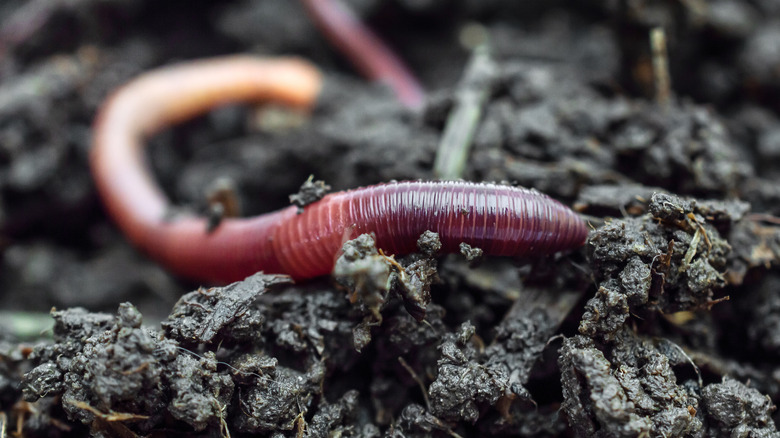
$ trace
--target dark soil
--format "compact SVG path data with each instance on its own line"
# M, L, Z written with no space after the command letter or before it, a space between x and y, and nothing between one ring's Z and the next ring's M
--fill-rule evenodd
M768 0L567 2L499 0L352 0L347 2L409 62L431 94L421 112L403 109L384 86L367 83L326 43L296 1L7 0L0 5L0 432L30 436L423 436L778 436L776 406L780 391L780 5ZM436 257L437 236L428 233L419 239L420 252L388 263L368 236L349 242L331 277L294 285L285 277L258 274L231 286L209 288L175 278L133 249L104 214L87 169L91 124L97 108L110 91L143 71L172 62L232 53L293 54L311 59L327 73L326 86L316 111L301 124L273 123L252 107L223 108L154 137L149 153L159 181L180 207L206 212L206 192L219 180L234 187L245 216L275 210L293 201L303 206L323 195L324 185L311 182L298 193L311 174L337 191L390 180L431 179L439 141L448 119L470 92L485 98L463 178L507 182L541 190L579 210L594 228L585 247L568 254L519 261L482 256L480 248L463 247L463 254ZM658 25L665 29L673 95L666 103L655 98L649 31ZM468 40L488 38L491 53L476 82L464 76L471 52Z

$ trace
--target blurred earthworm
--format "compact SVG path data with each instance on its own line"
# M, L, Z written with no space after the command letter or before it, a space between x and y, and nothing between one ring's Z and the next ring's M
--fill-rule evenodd
M146 167L143 150L147 136L220 105L235 102L276 102L303 109L312 108L321 87L321 76L317 68L302 60L290 58L267 59L236 56L191 62L162 68L143 75L117 90L101 108L94 125L91 165L96 184L108 211L132 242L177 274L193 279L220 282L239 280L260 270L270 273L286 273L299 280L329 273L344 240L366 233L374 233L378 247L395 254L414 252L418 236L427 229L439 233L445 252L457 251L461 241L481 248L489 255L529 255L546 254L582 246L588 231L583 221L567 207L536 191L500 185L457 182L408 182L384 184L331 194L305 208L300 215L296 206L246 219L226 218L210 233L206 218L184 217L165 219L171 206Z
M301 0L315 23L319 26L324 34L358 69L367 78L387 83L394 91L399 101L409 108L419 108L423 103L425 96L423 89L415 76L384 42L360 21L354 14L338 0Z

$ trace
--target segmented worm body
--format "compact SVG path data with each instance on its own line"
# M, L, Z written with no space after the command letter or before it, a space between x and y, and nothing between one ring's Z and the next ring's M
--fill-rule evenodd
M316 68L299 59L269 60L245 57L229 57L174 66L147 73L118 90L102 108L95 122L91 165L96 184L109 212L129 238L143 250L177 274L193 279L220 282L239 280L260 270L270 273L287 273L298 280L328 274L344 241L367 232L375 233L378 247L392 254L414 252L419 235L427 229L439 233L445 252L457 251L461 241L480 248L490 255L524 255L545 254L581 246L588 231L581 218L558 202L536 191L499 185L456 182L405 182L384 184L331 194L308 206L299 214L295 206L252 218L223 220L214 231L209 232L206 219L195 217L165 218L170 205L144 163L143 149L145 137L173 123L184 120L221 104L240 101L275 101L302 108L312 107L320 88L321 78Z

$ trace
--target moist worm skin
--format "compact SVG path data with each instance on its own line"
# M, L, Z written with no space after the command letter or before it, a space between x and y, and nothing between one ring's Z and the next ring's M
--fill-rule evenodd
M443 252L458 252L461 241L480 248L488 255L516 256L548 254L581 246L587 235L587 228L581 219L572 211L557 201L536 191L502 185L448 181L444 182L404 182L383 184L332 194L306 207L302 214L294 216L295 208L283 210L284 218L271 234L269 253L274 255L280 269L296 278L303 278L330 273L343 242L364 233L374 233L378 247L392 254L405 254L415 251L418 238L426 229L439 233Z
M461 241L480 248L490 255L524 255L547 254L583 245L587 233L585 223L571 210L547 196L531 190L498 185L457 182L407 182L383 184L331 194L308 206L299 215L295 206L252 218L240 219L225 218L214 231L208 232L207 219L195 217L165 218L171 204L154 181L145 163L143 149L146 137L169 125L189 118L222 104L241 101L274 101L305 109L312 107L321 86L321 76L315 67L299 59L264 59L248 57L226 57L162 68L143 75L121 88L108 99L96 118L90 162L97 187L109 213L132 242L176 274L192 279L213 282L227 282L239 280L258 271L288 274L298 280L329 274L344 241L367 232L375 233L378 247L394 255L414 252L419 235L426 230L438 232L445 252L457 252Z

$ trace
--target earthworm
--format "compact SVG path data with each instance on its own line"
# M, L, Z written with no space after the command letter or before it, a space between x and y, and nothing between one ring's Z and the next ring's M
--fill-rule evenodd
M574 248L583 244L587 230L582 220L564 205L536 191L500 185L459 182L404 182L383 184L330 194L308 206L299 214L296 206L250 218L226 218L213 231L207 232L207 219L189 216L165 219L170 207L168 200L156 184L144 162L143 148L146 137L170 125L229 102L273 101L305 109L313 105L321 85L321 77L316 68L302 60L287 58L273 60L247 57L226 57L166 67L144 74L117 90L101 108L94 125L91 165L97 187L109 213L132 242L175 273L188 278L213 282L228 282L242 279L258 271L289 274L296 280L328 274L344 241L364 233L374 233L378 247L394 255L414 252L417 239L426 229L439 233L444 252L457 252L460 241L481 248L489 255L538 255Z
M422 105L425 94L422 87L416 78L399 58L368 28L346 7L337 0L301 0L313 20L320 28L325 36L360 70L362 74L370 79L387 83L394 91L400 102L410 108L418 108Z

